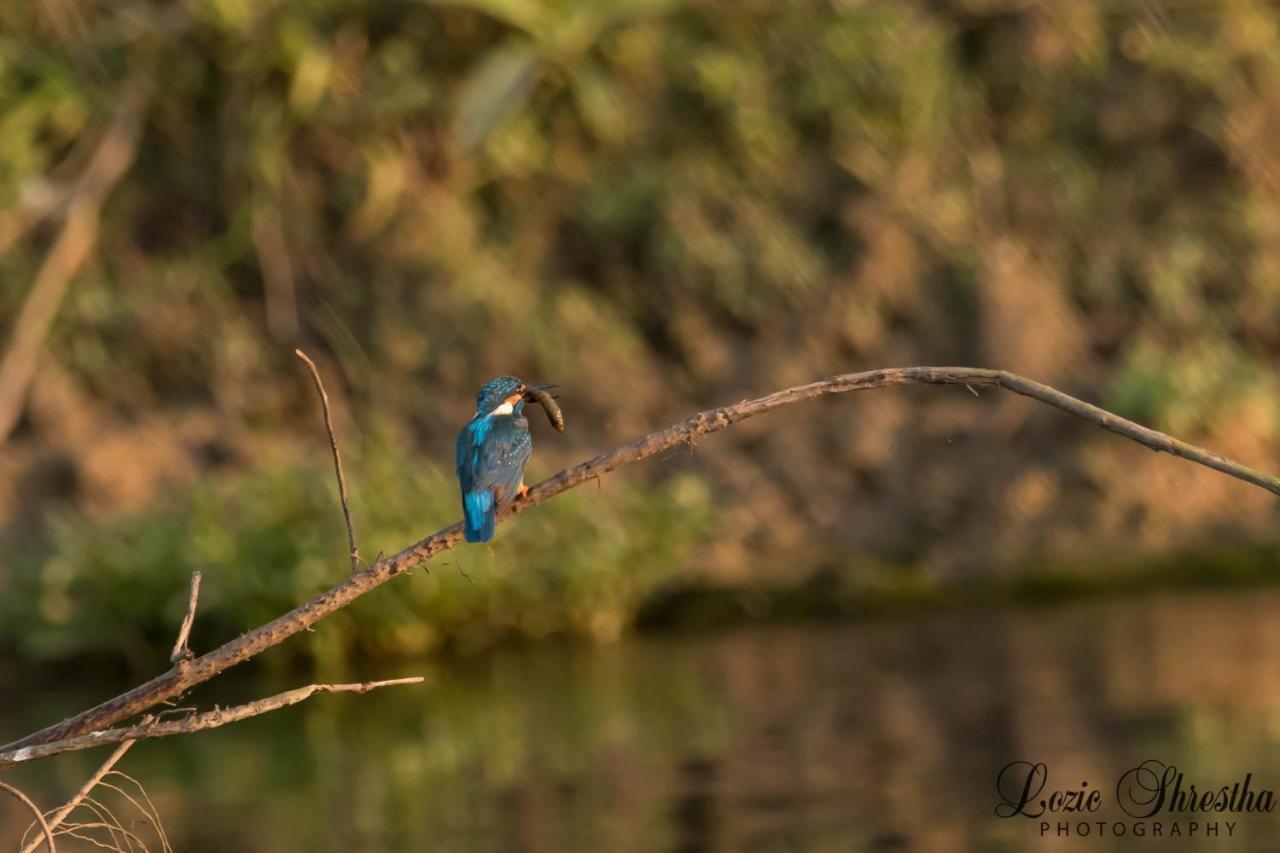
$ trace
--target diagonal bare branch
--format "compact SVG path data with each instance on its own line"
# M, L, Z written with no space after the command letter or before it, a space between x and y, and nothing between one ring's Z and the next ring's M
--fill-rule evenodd
M185 718L169 720L146 720L136 725L93 732L89 734L29 747L5 754L4 758L10 764L67 752L88 749L98 746L195 732L218 727L300 703L318 693L365 693L383 687L423 683L425 679L419 676L386 680L341 684L313 684L242 705L195 714Z
M762 397L701 412L679 423L567 469L537 485L511 505L504 516L521 512L583 483L741 421L800 401L841 393L912 384L997 387L1035 399L1155 450L1184 458L1280 495L1280 479L1121 417L1042 384L1002 370L959 367L910 367L875 370L836 376ZM16 762L16 754L23 749L77 737L120 722L209 679L306 629L386 582L417 567L463 541L460 521L387 557L271 621L195 659L182 670L175 668L99 705L0 748L0 771Z
M47 826L49 830L56 829L67 817L90 793L132 746L136 741L128 740L121 743L113 753L72 797L68 802L54 812L48 819ZM35 840L23 847L21 853L33 853L45 842L38 835Z

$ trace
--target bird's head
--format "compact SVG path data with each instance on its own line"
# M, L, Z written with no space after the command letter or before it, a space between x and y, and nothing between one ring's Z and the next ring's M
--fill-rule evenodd
M500 376L492 379L482 387L477 396L477 415L508 414L519 413L525 404L525 392L531 389L544 389L554 387L549 385L528 385L515 377L507 376Z

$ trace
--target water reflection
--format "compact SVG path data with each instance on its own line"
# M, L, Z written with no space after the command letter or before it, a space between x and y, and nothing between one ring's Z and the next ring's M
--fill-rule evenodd
M180 850L197 851L754 851L1131 849L1132 838L1041 839L1036 821L995 819L995 775L1006 762L1019 758L1048 763L1052 784L1090 783L1104 789L1112 818L1114 783L1124 771L1150 757L1176 764L1192 779L1226 785L1252 771L1255 787L1280 787L1280 593L1246 592L1122 600L1029 611L972 610L854 626L740 630L728 634L640 638L604 648L537 647L448 664L408 665L358 676L383 677L427 670L429 685L355 697L322 697L302 706L222 730L135 748L126 768L145 781ZM1152 849L1270 850L1279 815L1238 818L1233 838L1148 841ZM45 796L76 789L94 759L81 754L28 768L14 779ZM88 697L50 691L3 721L5 736L81 706ZM297 684L298 676L233 683L204 701L231 701Z

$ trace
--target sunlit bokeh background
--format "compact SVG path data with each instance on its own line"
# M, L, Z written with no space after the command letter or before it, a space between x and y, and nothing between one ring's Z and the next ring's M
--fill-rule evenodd
M314 389L293 348L310 351L329 384L363 553L391 552L459 518L451 445L483 381L500 372L558 384L569 430L559 436L535 418L531 482L694 412L840 372L916 364L986 365L1015 371L1269 472L1280 470L1280 14L1264 0L867 0L848 2L590 0L22 1L0 4L0 741L55 720L165 667L193 568L205 572L193 646L205 651L326 588L346 572L344 533ZM203 707L318 680L429 672L428 685L372 697L328 697L235 729L138 747L128 760L183 850L677 850L1022 849L1033 838L993 816L995 772L1012 759L1044 760L1105 781L1145 757L1184 763L1225 784L1249 770L1280 785L1280 697L1256 686L1277 682L1275 568L1280 557L1280 502L1263 491L1131 443L1026 400L954 387L882 390L789 407L567 494L505 525L495 544L447 554L188 700ZM51 808L84 781L94 755L58 759L16 775ZM2 804L0 846L22 829Z

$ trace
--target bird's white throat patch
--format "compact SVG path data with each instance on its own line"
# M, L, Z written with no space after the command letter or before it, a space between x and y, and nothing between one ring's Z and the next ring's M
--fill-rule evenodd
M489 414L489 416L499 416L512 414L514 410L513 403L505 401L493 409Z

